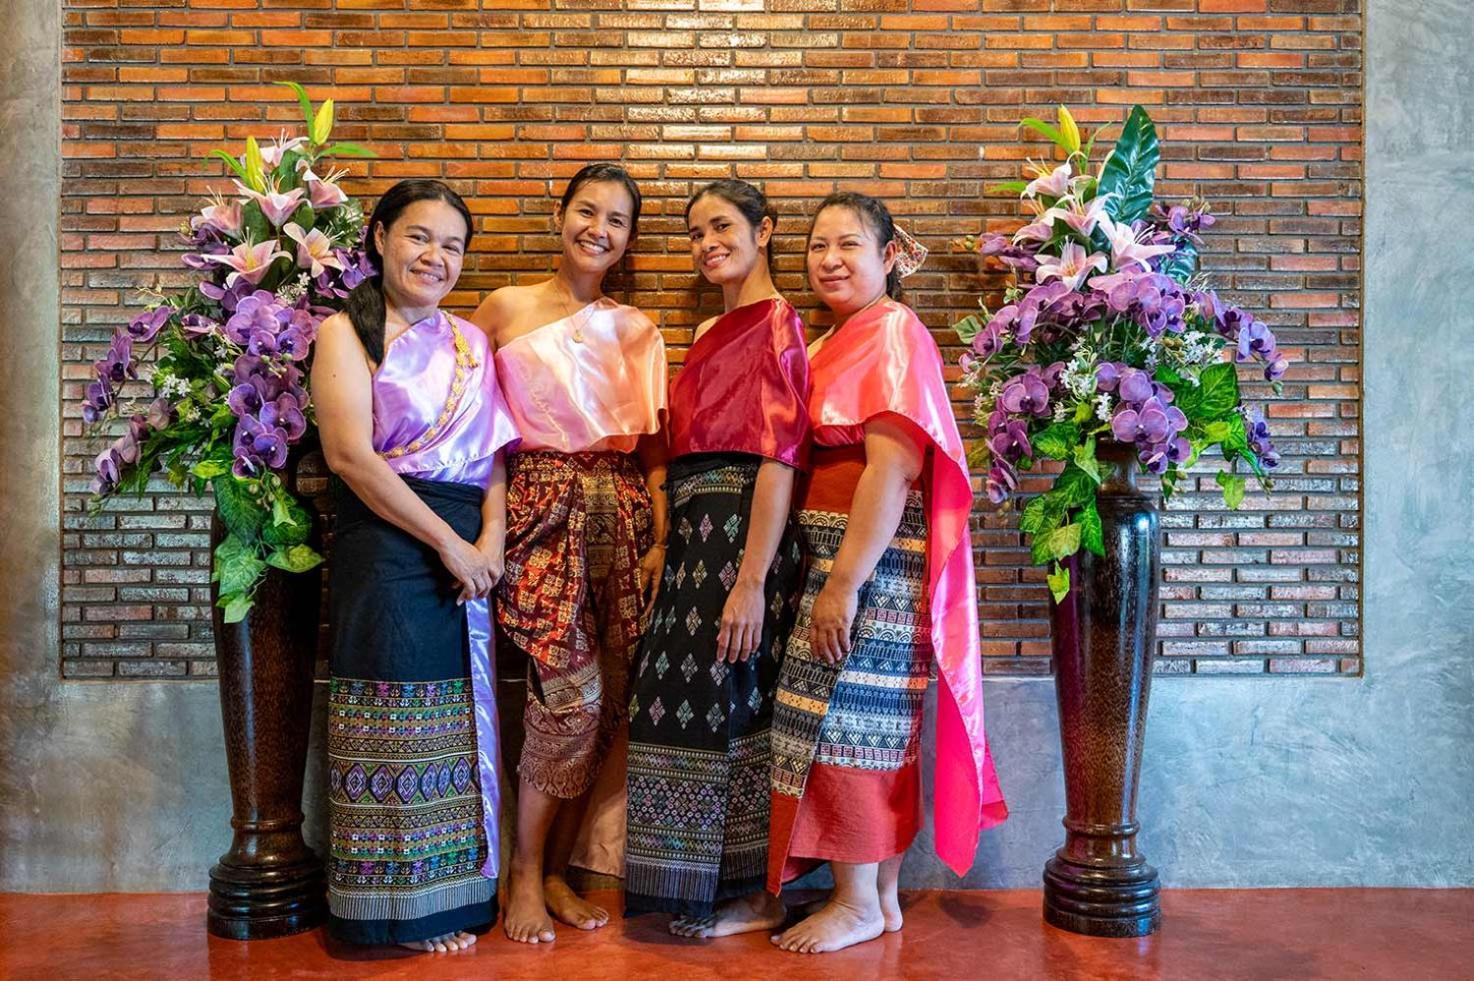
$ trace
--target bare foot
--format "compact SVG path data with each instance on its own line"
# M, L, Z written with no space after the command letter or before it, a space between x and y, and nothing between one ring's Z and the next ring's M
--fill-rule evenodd
M541 878L538 869L519 871L514 867L510 876L507 897L507 908L503 917L503 928L506 936L514 941L532 944L552 942L555 938L553 923L549 916Z
M882 885L879 891L879 899L884 925L884 931L888 933L898 932L903 927L903 916L897 889L893 883L889 889Z
M714 915L708 918L682 918L671 923L670 932L674 935L695 938L712 938L772 929L781 925L786 917L786 911L780 899L764 890L725 901L717 905Z
M861 909L832 900L818 912L781 934L771 937L772 942L781 949L803 953L819 953L835 951L879 937L885 930L884 917L879 906Z
M705 917L685 916L673 917L668 926L668 930L672 935L686 937L696 937L701 935L699 931L706 929L715 923L716 918L714 915Z
M880 889L880 905L884 923L884 931L888 933L899 931L903 925L903 915L896 886L893 882L888 889L884 885ZM823 897L803 904L796 909L800 915L807 917L819 912L830 902L830 897Z
M421 941L403 943L398 946L412 950L427 952L452 952L466 949L475 944L477 937L473 934L464 931L451 934L447 934Z
M548 875L542 880L547 909L558 920L582 930L594 930L607 924L610 914L601 907L580 897L561 876Z

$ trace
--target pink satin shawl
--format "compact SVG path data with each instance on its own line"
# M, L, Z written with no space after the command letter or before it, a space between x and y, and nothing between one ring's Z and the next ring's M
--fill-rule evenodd
M964 448L944 379L942 357L932 337L912 309L889 300L854 315L821 346L810 362L813 388L810 404L817 445L841 445L864 439L860 426L886 412L898 415L918 426L932 444L926 471L928 532L927 559L932 641L941 687L938 700L934 819L937 855L959 875L965 874L972 865L980 831L1006 820L1007 810L985 736L975 578L969 526L973 494Z
M541 326L502 345L496 354L497 369L513 420L522 438L520 449L573 453L597 450L634 451L640 436L659 431L667 406L667 363L663 338L653 322L637 309L603 297L569 316Z

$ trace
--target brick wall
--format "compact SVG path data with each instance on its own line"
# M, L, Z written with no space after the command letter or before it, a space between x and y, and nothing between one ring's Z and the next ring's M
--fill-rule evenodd
M733 174L762 184L779 207L780 286L807 305L799 241L814 201L840 186L882 195L937 256L908 283L909 297L946 347L956 340L945 328L998 280L980 280L973 259L946 251L951 237L1012 221L1013 203L981 196L983 184L1015 177L1023 156L1015 121L1064 101L1092 128L1140 102L1152 112L1166 141L1161 178L1172 195L1206 194L1220 213L1205 262L1230 295L1270 321L1296 362L1269 412L1285 461L1274 496L1251 493L1238 513L1221 510L1210 475L1188 483L1165 519L1161 673L1359 673L1359 364L1362 20L1359 0L520 0L65 0L62 238L65 471L62 674L76 679L210 675L207 514L198 501L166 491L83 516L89 458L98 448L83 438L75 400L90 363L137 300L133 287L181 281L174 229L223 169L203 155L220 141L273 134L299 113L289 91L269 83L292 78L339 102L339 136L372 145L380 158L355 165L350 191L368 197L403 176L442 176L461 190L478 216L478 238L451 306L469 308L486 289L549 271L551 190L588 159L621 158L643 184L648 208L633 263L632 300L659 319L676 354L719 299L694 285L679 219L686 195L700 182ZM1047 594L1008 518L979 512L977 527L985 668L991 674L1048 672Z

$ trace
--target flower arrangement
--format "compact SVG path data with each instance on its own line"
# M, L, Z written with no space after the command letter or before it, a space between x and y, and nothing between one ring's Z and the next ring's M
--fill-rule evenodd
M1215 219L1201 199L1167 206L1153 199L1159 148L1154 124L1140 105L1133 108L1112 151L1092 174L1091 156L1099 130L1086 141L1067 108L1058 108L1058 126L1031 117L1021 124L1044 135L1064 153L1063 163L1030 163L1024 180L994 189L1019 195L1033 220L1010 236L995 233L963 238L959 246L999 261L1015 274L1001 306L966 317L954 327L969 350L962 356L963 382L975 395L975 418L987 437L973 448L971 464L986 473L986 492L994 504L1007 503L1019 488L1019 474L1047 459L1064 463L1048 491L1029 500L1019 518L1037 564L1052 564L1047 581L1057 602L1069 592L1069 572L1059 562L1083 548L1103 555L1102 531L1096 496L1102 477L1096 450L1105 440L1131 447L1143 470L1159 476L1166 497L1202 453L1217 446L1230 467L1216 476L1226 504L1236 509L1245 494L1245 476L1234 472L1240 460L1267 488L1279 460L1262 413L1241 402L1236 364L1257 362L1277 393L1287 364L1270 329L1248 312L1220 299L1197 269L1200 234Z
M234 173L234 195L219 193L180 229L188 248L181 261L200 276L195 284L169 294L146 290L147 308L115 333L86 390L81 415L94 434L115 420L126 420L126 429L96 456L91 508L120 492L143 493L152 474L162 472L173 485L200 493L212 489L218 514L229 532L214 551L213 576L226 622L239 622L251 607L254 590L269 566L297 573L315 567L322 559L308 544L312 519L283 479L290 449L313 435L306 364L318 326L372 270L361 247L363 214L338 184L345 170L322 171L326 157L371 155L356 144L329 141L335 118L331 98L315 110L302 85L285 82L298 95L307 135L280 139L265 148L248 136L243 156L212 150ZM148 385L148 398L125 398L124 386L137 378Z

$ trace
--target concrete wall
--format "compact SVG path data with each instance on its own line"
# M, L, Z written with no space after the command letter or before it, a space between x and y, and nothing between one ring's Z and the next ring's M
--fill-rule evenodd
M1474 885L1474 636L1470 504L1474 499L1474 276L1474 191L1465 172L1474 132L1474 25L1453 0L1369 0L1367 90L1365 620L1367 678L1360 681L1292 679L1157 681L1151 711L1141 805L1146 851L1171 886ZM6 412L0 431L0 542L8 569L0 593L0 890L199 889L209 864L226 846L227 801L215 690L210 685L60 683L57 679L57 487L41 475L57 473L57 362L58 12L55 0L13 0L0 51L0 257L0 387ZM988 685L990 729L1014 818L986 836L969 886L1032 886L1059 837L1063 803L1052 689L1047 681L1005 681ZM912 885L955 883L919 848L906 866Z

